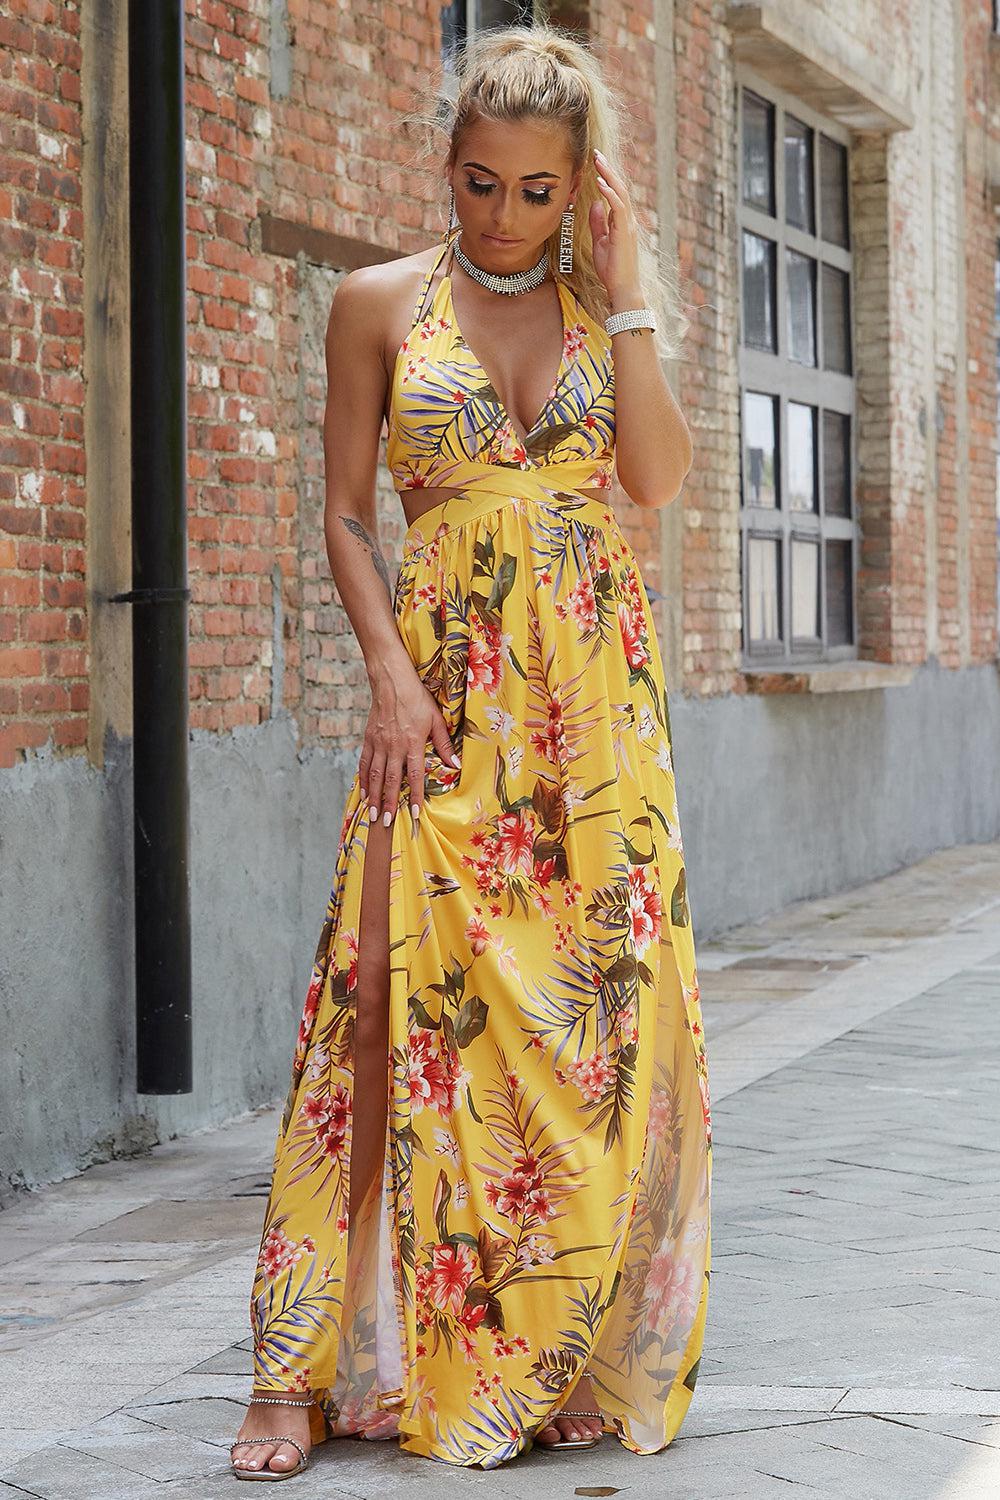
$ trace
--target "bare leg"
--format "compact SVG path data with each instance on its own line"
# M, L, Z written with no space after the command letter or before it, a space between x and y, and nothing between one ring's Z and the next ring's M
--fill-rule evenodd
M354 1046L354 1075L349 1196L349 1218L353 1221L374 1181L380 1182L384 1166L388 1083L389 1001L389 950L388 888L393 828L378 822L371 825L368 835L358 933L358 980ZM407 805L400 804L396 817L410 817Z
M377 821L368 831L358 932L358 980L354 1048L354 1075L349 1192L349 1220L352 1224L375 1180L380 1181L384 1163L388 1081L388 1035L389 959L388 886L393 829ZM304 1401L301 1413L288 1406L249 1406L237 1440L281 1431L295 1438L308 1453L311 1447L306 1395L300 1388L283 1392L255 1387L254 1394L291 1395ZM233 1450L233 1466L257 1471L266 1465L281 1472L294 1467L301 1457L290 1444L257 1444ZM403 803L395 815L409 817L408 807Z

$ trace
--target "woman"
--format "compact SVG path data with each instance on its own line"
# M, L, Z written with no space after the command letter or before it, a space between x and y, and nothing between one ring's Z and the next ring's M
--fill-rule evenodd
M310 1444L329 1436L398 1437L401 1450L465 1466L497 1467L529 1447L592 1446L607 1425L635 1453L659 1452L676 1434L694 1390L708 1300L711 1141L707 1073L661 658L639 567L608 502L613 465L630 500L653 509L675 498L692 459L688 430L661 374L652 326L673 316L617 159L622 104L603 85L593 54L556 27L484 32L464 58L445 174L458 222L433 249L349 274L337 287L328 330L327 543L336 585L365 655L373 701L296 1048L251 1299L255 1394L233 1450L240 1477L279 1478L302 1470ZM409 522L394 585L376 540L374 491L382 415L388 420L387 461Z

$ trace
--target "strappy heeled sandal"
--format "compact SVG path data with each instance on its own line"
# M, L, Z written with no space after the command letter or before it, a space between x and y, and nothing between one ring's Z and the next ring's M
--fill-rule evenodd
M308 1457L306 1451L296 1439L289 1436L260 1436L235 1440L230 1446L231 1471L240 1479L269 1481L283 1480L303 1472L308 1465ZM236 1447L245 1444L258 1444L261 1443L286 1443L297 1449L301 1459L293 1468L285 1470L275 1470L266 1465L260 1469L253 1470L236 1466L232 1461L232 1454ZM304 1407L308 1407L311 1403L298 1400L274 1397L251 1397L249 1405L262 1404L271 1404Z
M589 1438L561 1438L557 1442L541 1441L534 1445L543 1450L557 1450L590 1448L599 1444L604 1436L603 1432ZM554 1413L552 1418L544 1424L542 1430L551 1425L555 1425L557 1419L563 1417L595 1417L603 1421L603 1414L599 1411L587 1411L563 1408Z
M240 1479L269 1481L286 1479L302 1472L308 1466L308 1458L305 1450L295 1439L288 1436L265 1436L252 1438L239 1439L230 1446L230 1458L235 1447L244 1444L271 1443L286 1443L296 1448L300 1455L300 1460L293 1468L285 1470L275 1470L266 1465L262 1469L253 1470L232 1465L232 1472Z

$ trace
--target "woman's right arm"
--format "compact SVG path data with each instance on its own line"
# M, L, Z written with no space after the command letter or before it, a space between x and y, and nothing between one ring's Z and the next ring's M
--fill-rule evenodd
M395 814L403 770L409 783L411 811L416 817L423 800L424 756L429 738L444 760L457 764L446 723L435 698L422 682L397 630L393 605L394 582L379 546L376 504L376 480L388 378L383 359L384 287L378 287L368 267L349 273L339 284L332 303L325 341L328 388L324 422L325 494L324 526L328 556L336 588L360 645L373 695L360 762L360 784L373 820L381 812L387 825Z

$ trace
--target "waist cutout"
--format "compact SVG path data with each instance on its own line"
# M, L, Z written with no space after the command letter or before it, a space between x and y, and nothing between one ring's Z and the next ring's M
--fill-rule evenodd
M490 464L475 464L468 461L462 466L466 477L452 480L462 486L460 490L429 507L408 526L403 541L404 558L454 529L507 506L540 507L555 524L567 524L571 519L618 529L610 498L610 474L607 486L608 498L580 494L580 489L596 488L593 461L574 461L521 470Z

